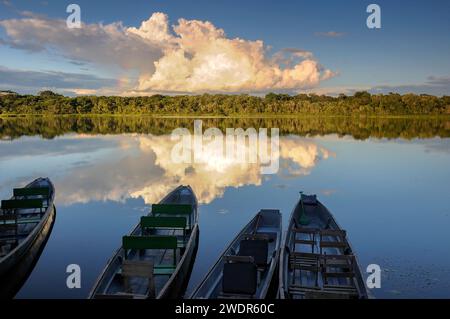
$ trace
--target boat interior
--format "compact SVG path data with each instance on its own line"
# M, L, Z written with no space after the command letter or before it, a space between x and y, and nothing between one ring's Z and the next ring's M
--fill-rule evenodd
M293 214L293 220L290 225L291 229L288 231L287 250L285 261L288 273L286 285L289 297L295 299L345 299L360 298L365 295L357 277L360 275L356 259L346 238L346 232L340 229L327 209L313 197L303 195Z
M280 233L280 216L278 211L262 210L235 240L224 254L221 259L211 272L203 286L198 290L198 294L193 298L208 298L216 299L239 298L246 299L259 298L264 288L267 290L269 270L277 257L277 247L279 247Z
M13 196L10 200L1 200L0 221L0 258L4 257L22 243L40 222L48 207L52 196L52 191L48 180L40 179L29 185L25 188L17 188L13 190Z
M156 298L176 269L178 264L184 253L187 244L193 231L196 220L195 208L196 204L194 195L185 189L171 194L160 204L152 205L151 215L141 217L140 223L130 236L124 236L122 242L122 248L116 256L110 266L113 270L108 283L96 294L94 298Z

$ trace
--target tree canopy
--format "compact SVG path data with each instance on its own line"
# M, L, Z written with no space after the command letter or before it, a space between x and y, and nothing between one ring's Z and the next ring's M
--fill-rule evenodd
M450 96L439 97L428 95L405 94L401 95L396 93L372 95L368 92L358 92L351 96L341 94L337 97L312 94L304 94L294 95L269 93L264 97L248 95L233 95L215 94L166 96L162 95L131 97L107 96L88 96L68 97L57 94L51 91L45 91L37 95L16 95L12 94L0 96L0 114L39 114L48 115L71 114L128 114L185 115L218 115L279 114L313 114L336 115L370 114L379 115L409 115L450 114Z

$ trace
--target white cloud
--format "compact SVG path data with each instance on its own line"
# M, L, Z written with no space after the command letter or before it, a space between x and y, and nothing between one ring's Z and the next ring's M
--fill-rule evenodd
M162 13L158 12L152 15L148 20L142 22L140 28L131 27L126 30L129 32L135 34L143 38L163 45L171 42L172 38L170 34L168 16Z
M0 24L6 31L8 38L5 42L12 47L32 51L56 51L73 60L118 67L127 72L137 72L139 79L138 85L129 91L142 93L157 92L190 92L194 93L209 92L264 92L274 90L297 90L315 87L322 81L331 78L336 74L322 67L310 51L294 49L286 49L283 54L289 56L289 65L282 65L273 57L268 54L268 49L261 40L254 41L237 38L228 38L223 30L206 21L180 19L174 26L170 27L168 16L162 13L154 13L147 21L143 21L140 27L125 27L119 22L108 24L83 24L82 29L67 29L64 20L56 20L29 14L21 19L1 20Z
M159 44L130 32L119 22L105 25L101 24L83 24L81 29L68 29L65 21L27 15L30 16L20 19L1 20L0 24L6 31L8 38L5 42L14 48L30 51L47 51L51 52L55 50L72 60L92 62L98 64L117 66L125 70L138 70L142 72L154 72L153 62L162 56L162 49Z
M162 58L155 62L155 74L141 75L139 89L143 90L175 91L186 92L217 91L235 92L244 91L289 90L317 86L321 79L321 67L311 54L304 51L289 52L290 54L303 59L296 64L283 69L274 60L267 57L266 47L262 41L251 41L238 38L230 39L226 37L224 30L215 27L212 23L195 20L180 19L173 29L176 34L167 40L174 45L167 50ZM140 32L145 34L145 29ZM328 73L332 71L324 70Z

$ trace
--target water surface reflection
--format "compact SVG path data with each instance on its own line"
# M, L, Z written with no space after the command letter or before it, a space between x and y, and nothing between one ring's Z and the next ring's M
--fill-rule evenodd
M383 288L373 293L378 297L450 297L450 258L445 243L450 242L448 198L450 194L450 139L435 137L420 140L418 136L407 139L367 138L361 140L348 135L340 136L337 131L322 135L284 132L280 138L280 171L274 175L261 175L260 164L247 164L218 160L210 165L198 164L174 164L169 156L174 143L170 138L170 132L165 128L160 132L131 132L100 134L67 130L48 140L30 133L20 134L10 141L0 141L0 196L5 198L13 186L24 184L37 176L49 176L56 184L58 215L52 235L34 271L18 296L38 298L55 297L73 298L86 296L93 282L119 243L121 236L130 231L140 216L147 212L150 204L158 201L169 191L180 184L191 184L200 201L200 245L189 289L197 283L236 232L261 208L281 208L285 224L300 190L318 194L347 231L364 267L372 263L379 263L383 270ZM80 264L83 273L82 290L68 290L65 285L65 267L72 263ZM446 134L445 124L429 124ZM259 125L263 127L272 127L263 121ZM192 125L194 119L188 119L186 126ZM295 123L308 128L308 123ZM210 124L227 125L216 121Z

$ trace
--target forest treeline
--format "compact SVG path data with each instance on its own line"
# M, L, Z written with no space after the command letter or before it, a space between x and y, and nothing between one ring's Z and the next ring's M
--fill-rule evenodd
M385 138L392 139L396 138L409 139L417 138L450 137L450 120L445 117L435 117L431 118L421 117L398 118L376 117L313 117L305 118L299 117L279 118L203 118L203 130L214 127L220 129L223 133L228 128L256 128L279 128L281 135L316 136L335 134L342 136L350 136L361 141L370 138ZM0 138L4 140L15 139L24 136L40 136L47 139L70 133L97 135L137 133L142 134L165 135L171 134L174 129L182 127L186 128L193 132L195 118L160 118L149 116L49 116L47 117L12 117L0 118Z
M437 96L408 94L402 95L394 93L384 95L380 94L374 95L367 92L357 92L353 96L341 95L336 97L308 94L291 95L270 93L263 97L248 95L214 95L208 94L193 96L188 95L170 96L158 95L134 97L100 96L88 96L68 97L49 91L45 91L37 95L22 95L11 93L0 95L0 115L32 114L37 115L92 114L141 114L164 115L174 114L179 115L218 115L222 116L258 114L313 114L336 115L429 115L450 114L450 96L436 97Z

